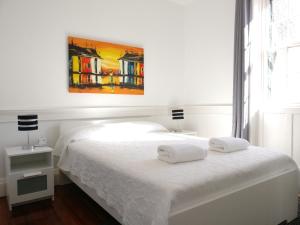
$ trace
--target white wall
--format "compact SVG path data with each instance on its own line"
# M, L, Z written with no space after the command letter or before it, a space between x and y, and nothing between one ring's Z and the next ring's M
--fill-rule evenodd
M216 0L197 0L185 7L184 37L185 65L185 78L184 80L185 94L184 104L232 104L232 98L233 57L234 29L235 0L228 0L224 1Z
M235 0L220 1L216 0L198 0L184 6L164 0L109 0L75 0L0 0L0 50L6 54L0 54L0 65L1 71L0 82L2 86L0 90L0 109L40 108L94 106L163 105L172 105L180 103L188 104L231 104L232 98L234 15ZM145 51L145 96L89 94L68 93L67 48L67 35L76 36L144 47Z
M1 51L0 58L0 109L43 108L78 106L137 105L167 105L179 103L181 94L177 90L179 86L178 79L183 75L183 6L167 1L155 0L62 0L0 0L0 47ZM67 48L67 35L71 35L93 39L143 47L145 52L145 96L81 94L68 93Z
M44 112L52 117L50 121L45 120L40 122L40 128L35 138L39 136L47 136L52 147L55 142L59 123L56 119L65 118L73 115L69 110L67 114L59 110L63 116L56 114L55 108L82 107L91 107L116 106L151 106L154 110L159 106L166 108L175 104L184 104L187 109L183 128L196 130L199 135L207 137L229 135L231 128L231 112L233 48L234 0L221 1L213 0L208 1L198 0L186 6L179 5L165 0L28 0L0 0L0 114L0 196L4 194L3 189L4 184L3 147L24 144L25 136L16 131L16 123L11 119L5 118L15 118L21 109L29 109L36 113L38 109L50 109ZM68 35L143 47L145 51L145 95L141 96L125 95L80 94L68 93L67 48L67 39ZM169 115L155 115L154 120L172 126ZM92 118L101 118L104 114L94 115L98 112L91 108ZM13 109L11 113L4 110ZM87 114L89 110L81 109ZM82 115L77 118L88 118ZM122 108L116 108L113 113Z

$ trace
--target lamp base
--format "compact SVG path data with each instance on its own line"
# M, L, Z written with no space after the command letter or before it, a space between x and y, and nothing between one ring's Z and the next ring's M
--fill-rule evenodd
M21 147L23 148L21 149L26 150L32 150L30 151L34 150L34 146L30 145L26 145Z

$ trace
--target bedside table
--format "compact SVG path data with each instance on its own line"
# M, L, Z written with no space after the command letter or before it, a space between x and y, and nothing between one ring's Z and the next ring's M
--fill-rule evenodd
M52 153L53 149L49 147L37 147L33 150L23 150L21 146L19 147L11 147L5 148L6 187L7 193L7 199L9 207L9 210L12 210L12 206L31 201L44 198L51 197L54 199L54 179L53 158Z
M182 130L180 131L170 131L175 134L188 135L197 136L197 132L196 131Z

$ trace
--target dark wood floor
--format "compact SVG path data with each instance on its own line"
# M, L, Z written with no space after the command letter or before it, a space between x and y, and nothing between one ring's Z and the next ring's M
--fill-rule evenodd
M0 225L121 225L107 213L76 186L72 184L68 185L60 186L55 187L55 201L50 200L45 200L21 206L14 207L11 213L9 212L6 200L6 198L0 198Z
M74 184L69 184L62 186L57 186L55 189L55 201L49 200L45 200L21 206L14 207L12 212L10 213L7 205L6 198L0 198L0 225L121 225L107 213L96 203L90 198ZM298 218L290 223L289 225L300 225L300 219ZM299 211L297 215L300 215Z

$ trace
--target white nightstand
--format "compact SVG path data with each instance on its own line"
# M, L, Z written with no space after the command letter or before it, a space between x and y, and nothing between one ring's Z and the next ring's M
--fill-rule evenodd
M197 132L196 131L182 130L180 131L171 131L175 134L177 134L188 135L197 136Z
M11 210L13 205L29 202L34 200L41 199L54 196L54 187L53 158L52 153L53 149L49 147L37 147L33 150L24 150L20 147L11 147L5 148L6 179L7 201L8 201L9 209Z

